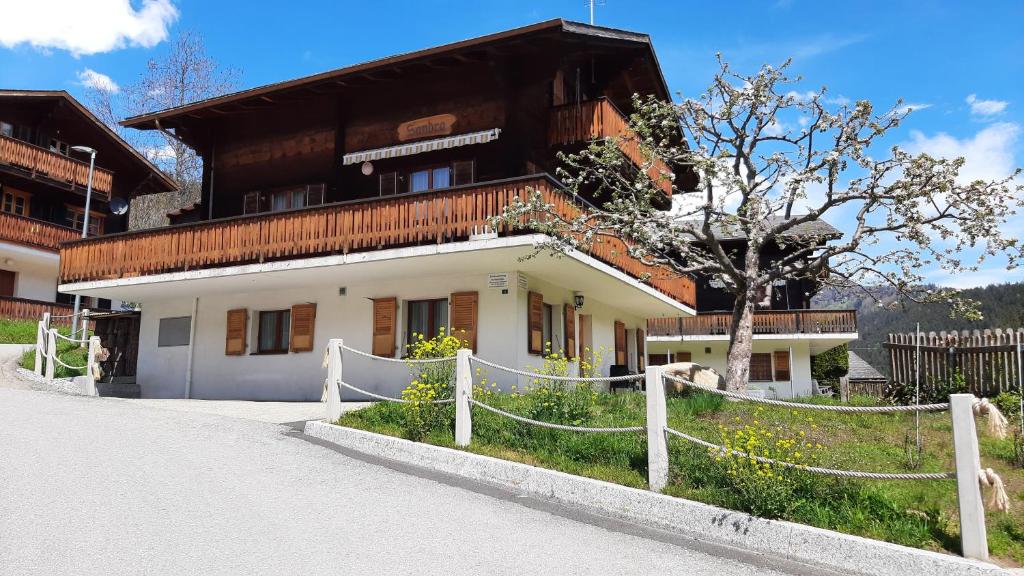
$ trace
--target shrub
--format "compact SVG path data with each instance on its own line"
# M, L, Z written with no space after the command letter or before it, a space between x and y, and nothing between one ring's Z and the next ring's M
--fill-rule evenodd
M920 403L924 404L948 402L951 394L970 392L964 376L961 370L957 369L952 371L948 379L930 378L928 382L922 382L920 389ZM916 389L913 383L905 384L894 383L889 385L885 395L893 404L908 405L915 403Z
M993 399L993 402L997 407L1009 420L1020 419L1020 396L1009 392L1002 392Z
M847 374L849 367L849 354L847 345L843 344L817 355L811 357L811 370L812 378L817 380L819 384L832 386L834 390L838 389L839 378Z
M456 368L454 360L442 362L409 364L412 377L411 383L402 393L403 405L403 428L407 438L420 441L433 431L451 426L454 412L451 405L436 404L435 401L452 397L452 393ZM464 344L457 337L446 335L443 327L435 337L427 339L421 334L416 333L414 343L407 346L409 360L425 360L455 356L456 352Z
M542 421L573 425L581 425L591 418L596 400L596 394L591 383L576 383L539 377L534 379L527 388L527 397L529 401L528 418ZM538 369L527 365L527 371L543 375L565 377L570 375L570 367L573 363L561 352L551 352L550 343L546 343L542 366ZM593 371L599 370L600 364L588 363L588 370Z

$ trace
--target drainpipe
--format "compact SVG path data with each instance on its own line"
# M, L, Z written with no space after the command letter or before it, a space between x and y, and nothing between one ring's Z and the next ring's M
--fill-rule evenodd
M193 301L192 313L190 325L190 338L187 353L186 371L185 380L185 396L187 399L191 398L191 390L193 367L194 350L198 319L197 316L199 298L195 297Z
M795 377L794 368L793 349L792 344L789 348L789 355L788 353L790 379L791 399L795 399L795 385L794 381ZM816 390L812 390L812 396L816 395Z

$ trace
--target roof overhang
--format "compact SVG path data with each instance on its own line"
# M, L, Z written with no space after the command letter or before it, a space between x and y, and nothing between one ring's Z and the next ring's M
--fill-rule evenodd
M769 341L778 343L793 342L805 342L809 344L811 354L818 354L860 338L857 332L850 333L808 333L772 334L755 334L751 336L754 341ZM729 335L683 335L681 336L648 336L648 342L657 343L686 343L729 342Z
M137 302L142 302L208 294L268 291L317 285L342 286L374 282L382 283L415 281L427 277L480 274L516 270L565 289L583 292L586 297L643 318L668 315L677 316L693 316L693 309L620 271L583 253L574 251L563 255L540 255L530 258L537 246L550 238L542 234L492 238L290 260L115 279L64 284L59 287L60 292Z

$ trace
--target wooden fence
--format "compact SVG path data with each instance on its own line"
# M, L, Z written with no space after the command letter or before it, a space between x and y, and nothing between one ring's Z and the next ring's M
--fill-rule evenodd
M0 297L0 318L19 320L25 320L38 321L42 319L43 313L49 312L53 317L50 324L59 325L69 325L71 321L70 316L73 311L73 307L69 305L14 297Z
M915 386L915 363L920 364L920 383L923 390L948 381L958 373L962 374L971 393L981 396L993 396L1004 391L1015 392L1019 390L1021 370L1021 357L1018 352L1020 344L1024 344L1024 328L1012 329L992 329L956 332L929 332L920 334L920 357L916 357L917 345L915 333L889 334L884 346L889 350L893 383L897 385Z

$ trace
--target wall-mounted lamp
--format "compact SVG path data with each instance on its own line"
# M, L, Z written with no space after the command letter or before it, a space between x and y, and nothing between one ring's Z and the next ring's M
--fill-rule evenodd
M366 176L370 176L373 172L374 168L372 162L366 161L361 164L361 173Z
M574 292L574 308L579 311L584 305L584 295L580 292Z

